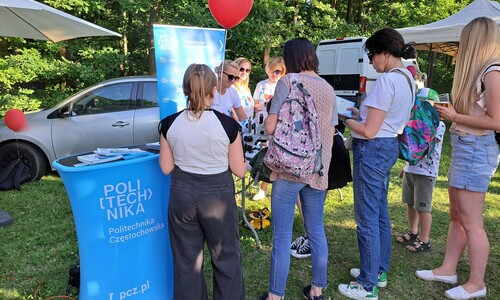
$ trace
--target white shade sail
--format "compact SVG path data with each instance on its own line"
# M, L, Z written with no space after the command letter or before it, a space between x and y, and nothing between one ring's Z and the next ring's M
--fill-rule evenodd
M463 27L476 17L488 17L500 24L500 3L495 1L481 0L476 0L458 12L444 19L431 23L419 26L397 29L402 35L406 43L413 41L417 44L417 49L422 50L430 50L445 53L451 55L455 54Z
M120 34L104 28L48 6L32 0L0 0L0 36L16 37L40 40L49 40L56 42L80 37L93 36L121 36Z

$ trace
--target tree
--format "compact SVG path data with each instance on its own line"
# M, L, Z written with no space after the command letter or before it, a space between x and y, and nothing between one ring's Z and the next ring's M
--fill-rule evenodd
M41 2L91 22L121 33L123 37L96 37L82 38L56 43L10 38L0 38L0 115L13 105L27 110L50 106L77 90L105 79L118 76L151 74L155 72L152 24L161 24L221 28L209 11L207 0L46 0ZM254 4L251 12L241 24L228 30L226 58L232 59L242 56L247 57L253 64L252 80L254 84L265 77L263 65L270 56L281 55L281 47L286 40L295 37L307 37L315 44L322 40L339 37L368 36L375 31L387 26L398 28L426 24L443 18L460 10L473 0L401 0L397 1L375 0L257 0ZM449 90L452 78L451 59L442 55L436 55L435 84L443 91ZM419 61L422 70L428 70L434 64L427 59L430 55L420 50ZM25 65L26 60L30 62L30 66Z

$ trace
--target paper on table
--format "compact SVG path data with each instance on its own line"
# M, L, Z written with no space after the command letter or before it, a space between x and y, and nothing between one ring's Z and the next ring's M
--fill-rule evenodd
M352 117L352 111L348 110L347 109L347 108L356 106L355 105L355 102L336 96L336 102L337 112L338 114L343 116Z
M77 156L78 161L88 165L104 163L118 160L122 159L122 155L106 156L93 153L91 154Z

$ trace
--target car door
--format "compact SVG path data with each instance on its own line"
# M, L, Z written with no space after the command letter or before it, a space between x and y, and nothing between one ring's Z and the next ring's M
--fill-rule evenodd
M137 107L134 120L134 144L145 144L159 141L158 127L159 121L158 92L156 80L139 82L138 92Z
M52 137L54 152L57 158L92 151L99 147L116 147L133 145L133 121L135 105L131 99L136 91L136 84L133 82L125 82L99 87L84 94L68 103L68 109L69 113L67 117L53 119L52 124Z

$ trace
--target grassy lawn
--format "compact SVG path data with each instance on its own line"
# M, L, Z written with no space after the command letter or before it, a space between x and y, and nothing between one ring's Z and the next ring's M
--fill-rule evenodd
M34 299L38 300L66 294L67 281L69 268L78 262L78 247L71 208L62 182L55 173L44 177L38 182L23 185L21 191L0 191L0 208L9 212L14 218L14 224L0 228L0 300ZM432 238L432 251L420 254L409 253L401 244L393 243L392 260L388 286L379 292L380 299L444 299L443 292L452 286L441 283L430 283L421 281L414 276L414 270L436 267L440 264L444 255L449 216L448 207L446 171L449 166L449 142L446 136L438 181L434 194ZM352 185L342 188L343 200L337 191L330 191L325 206L325 225L330 253L328 274L329 288L324 291L325 299L342 299L336 288L338 284L350 282L349 269L358 266L359 260L353 211ZM255 299L268 290L272 232L270 228L259 231L261 248L257 250L253 234L241 225L241 241L247 293L247 299ZM491 250L486 279L489 299L500 299L500 245L494 238L500 236L500 175L497 171L487 196L484 218L491 245ZM390 210L394 237L407 229L406 206L400 202L401 182L397 175L403 164L400 160L392 170L389 196ZM310 283L311 263L310 258L300 260L292 258L286 293L288 299L302 299L302 288ZM466 282L468 274L468 266L464 256L458 268L459 283ZM247 211L258 208L270 207L269 197L259 202L247 201L246 207ZM303 225L297 210L294 228L294 237L303 233ZM257 189L250 189L247 194L250 198ZM207 258L207 271L210 264Z

